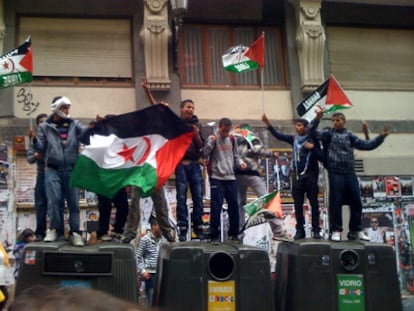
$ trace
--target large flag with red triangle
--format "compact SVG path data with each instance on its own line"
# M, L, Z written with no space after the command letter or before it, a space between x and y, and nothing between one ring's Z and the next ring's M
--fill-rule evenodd
M231 47L223 54L222 59L223 65L225 70L230 71L237 73L245 72L253 70L264 67L264 33L262 33L260 37L253 43L248 47L240 45Z
M352 104L348 97L346 96L344 91L332 74L329 79L323 82L317 89L306 96L298 105L296 109L299 116L308 120L311 120L315 117L316 113L315 114L316 109L321 109L324 111L324 115L330 114L336 111L351 108Z
M193 129L166 106L159 104L141 110L116 116L111 116L99 121L91 131L90 144L86 146L78 158L71 175L71 187L79 187L111 198L122 188L130 185L137 186L140 190L142 197L149 197L154 190L162 186L174 171L177 164L181 161L193 138Z
M4 88L27 82L31 82L33 79L32 75L33 71L33 62L31 42L31 38L29 36L23 44L5 54L0 57L0 88Z
M248 221L243 225L243 230L253 226L259 225L263 223L267 222L272 219L277 218L282 219L283 215L280 192L276 190L259 198L245 205L244 208L245 211L248 216Z

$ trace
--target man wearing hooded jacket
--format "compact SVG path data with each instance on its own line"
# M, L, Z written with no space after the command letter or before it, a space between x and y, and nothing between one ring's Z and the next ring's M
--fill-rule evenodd
M193 206L193 214L192 221L195 233L200 239L202 236L202 219L203 209L202 186L203 182L201 169L199 160L202 156L202 150L204 143L204 139L201 133L201 126L196 115L194 115L194 102L190 99L186 99L181 102L180 107L181 117L193 128L194 134L192 142L181 161L177 166L175 170L175 175L177 206L177 221L179 229L179 241L185 241L187 236L188 225L187 192L187 185L189 185L191 191Z
M64 234L64 204L60 204L66 199L69 212L69 220L72 244L76 246L84 246L83 240L80 234L80 224L79 193L78 188L70 188L70 180L71 172L79 153L80 142L88 144L89 136L88 127L84 126L78 121L70 118L69 111L72 102L66 97L58 96L53 99L51 106L52 113L48 119L38 127L36 135L33 141L35 149L43 154L45 158L45 180L48 203L47 209L50 222L50 227L46 233L45 242L52 242L56 240Z

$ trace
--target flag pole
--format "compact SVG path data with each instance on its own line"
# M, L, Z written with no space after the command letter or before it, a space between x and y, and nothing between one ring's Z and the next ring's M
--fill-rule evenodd
M33 128L32 112L31 111L29 117L29 122L30 130L34 129ZM29 94L32 94L31 89L31 82L29 82Z
M264 97L264 71L262 67L260 70L261 71L260 75L261 85L261 91L262 107L262 113L265 114L265 110Z

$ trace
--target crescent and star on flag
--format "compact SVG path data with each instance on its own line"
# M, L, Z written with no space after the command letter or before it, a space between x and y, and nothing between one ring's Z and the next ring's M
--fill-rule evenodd
M151 147L151 142L149 138L148 137L144 137L142 138L145 143L146 147L144 152L137 162L134 157L136 153L137 147L137 145L131 146L128 147L125 143L123 143L122 150L116 153L120 156L124 158L124 162L126 163L129 161L133 162L134 164L139 165L145 162L145 161L148 157L150 153Z

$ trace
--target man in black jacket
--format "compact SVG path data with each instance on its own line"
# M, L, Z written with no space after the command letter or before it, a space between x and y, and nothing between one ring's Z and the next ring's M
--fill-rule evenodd
M187 185L189 185L191 191L193 206L193 214L192 221L195 234L202 239L202 225L203 203L203 195L202 186L203 184L202 173L199 160L202 156L202 150L204 143L204 139L201 133L201 126L196 115L194 115L194 102L190 99L186 99L181 102L180 107L181 117L193 128L194 134L193 140L182 160L177 166L175 171L175 175L177 206L177 221L179 229L179 241L187 241L188 221L187 194Z

